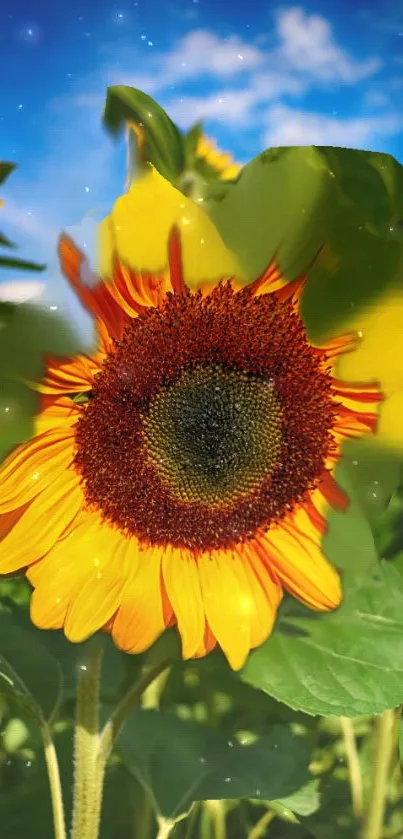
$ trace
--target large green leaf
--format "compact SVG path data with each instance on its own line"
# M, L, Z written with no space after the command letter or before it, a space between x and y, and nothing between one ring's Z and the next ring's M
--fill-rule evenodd
M218 730L181 720L170 714L137 709L127 722L118 740L118 748L127 765L149 793L156 812L165 817L173 819L188 811L193 801L212 799L253 798L268 800L291 796L309 781L307 766L307 754L304 743L285 726L275 726L269 734L253 745L243 746L232 740ZM289 807L293 798L287 798Z
M221 187L217 198L205 202L205 206L227 244L236 252L248 276L252 278L260 274L275 253L286 276L298 276L321 245L326 246L311 271L303 301L303 313L311 336L317 340L330 333L338 333L347 319L364 304L375 299L386 287L401 284L403 267L403 167L391 156L371 152L325 147L272 148L244 166L235 185Z
M0 693L7 694L11 699L34 715L40 720L49 718L54 711L60 699L62 687L61 669L57 659L53 657L45 645L41 641L37 630L23 627L11 611L1 611L0 616Z
M310 714L354 716L364 714L378 714L403 702L403 578L390 564L383 563L375 573L345 579L345 602L334 612L320 616L289 600L270 639L252 654L240 674L240 678L294 708Z
M122 85L108 87L103 117L103 124L112 136L117 136L129 122L140 126L144 139L144 144L141 149L140 162L151 162L164 177L174 183L184 169L184 146L180 131L160 106L149 96L138 89Z

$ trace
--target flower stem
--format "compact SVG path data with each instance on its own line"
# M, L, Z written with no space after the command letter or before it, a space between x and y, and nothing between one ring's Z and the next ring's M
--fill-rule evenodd
M259 820L254 826L248 835L248 839L261 839L261 837L266 836L266 829L269 825L275 818L275 813L269 810L259 819Z
M110 754L114 743L128 715L138 702L143 694L150 685L161 676L164 671L171 665L172 661L163 661L152 667L146 669L138 681L130 687L117 706L114 710L101 732L98 761L99 765L105 765Z
M97 776L97 759L99 743L99 682L102 650L96 638L87 647L85 658L80 662L78 672L76 718L74 745L74 778L73 813L71 839L98 839L102 798L102 785Z
M381 839L383 831L388 775L392 756L395 744L395 711L387 709L376 721L375 728L375 746L373 758L373 767L369 805L363 832L362 839Z
M213 827L213 833L214 839L226 839L226 817L223 802L219 800L206 800L205 805L209 812Z
M361 770L358 753L353 720L346 717L340 717L340 723L349 775L349 779L353 809L354 814L357 819L361 818L363 810L363 787Z
M46 721L42 721L41 726L41 730L44 747L44 753L48 776L51 796L53 819L54 839L66 839L66 831L63 799L58 760L56 751L52 737L50 727Z

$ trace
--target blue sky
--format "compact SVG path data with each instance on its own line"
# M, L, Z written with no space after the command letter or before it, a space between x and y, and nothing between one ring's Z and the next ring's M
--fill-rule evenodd
M6 186L0 227L20 244L21 255L47 262L49 267L45 280L56 291L61 286L54 251L60 228L75 232L82 247L90 239L94 221L105 212L123 188L125 171L125 142L115 144L103 131L100 120L107 84L131 84L151 94L183 129L203 117L209 134L243 163L270 145L328 144L364 148L390 153L403 163L403 0L338 0L334 2L287 2L218 0L78 0L49 4L48 0L3 0L0 13L0 159L16 161L19 167ZM0 273L0 285L21 278Z

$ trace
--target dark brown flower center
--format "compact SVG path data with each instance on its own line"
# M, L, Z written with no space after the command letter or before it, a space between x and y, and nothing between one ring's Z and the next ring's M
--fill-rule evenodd
M144 423L145 450L164 483L169 487L173 497L184 503L202 503L214 506L223 506L256 489L270 474L278 458L281 446L281 408L274 391L273 383L236 371L227 371L217 366L200 367L186 371L173 383L160 389L151 401Z
M204 299L201 294L169 295L159 309L151 308L130 323L96 378L91 399L86 405L76 428L76 462L88 506L99 510L108 522L148 545L175 545L198 551L232 547L262 532L293 509L320 480L328 454L334 446L332 431L337 406L333 399L325 357L309 344L301 319L291 303L279 301L274 295L253 296L248 288L235 293L230 284L221 284Z

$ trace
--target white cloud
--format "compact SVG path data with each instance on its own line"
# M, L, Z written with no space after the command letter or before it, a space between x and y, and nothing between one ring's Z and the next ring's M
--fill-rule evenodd
M253 90L229 91L220 92L207 97L196 97L188 96L175 98L168 102L166 106L170 117L183 128L188 127L200 119L217 122L224 121L228 124L240 124L247 118L251 107L256 103L256 96Z
M224 78L236 75L241 71L255 67L262 63L264 57L262 52L254 46L246 44L236 34L226 38L221 38L214 33L207 30L193 30L180 40L174 50L167 54L164 59L164 69L167 79L171 81L180 77L188 78L205 74L212 74L219 78Z
M252 109L257 105L280 97L286 94L295 96L302 93L305 88L304 82L290 74L262 72L252 76L246 89L235 89L225 88L205 97L188 95L161 101L172 119L178 123L180 127L187 128L199 119L208 120L212 122L224 122L231 125L243 125L246 130L252 119Z
M267 126L264 145L287 143L333 143L345 145L361 145L388 137L399 130L397 117L389 114L345 120L290 107L290 98L301 97L331 83L331 90L338 90L342 84L354 84L375 72L379 65L377 58L356 61L338 44L329 21L323 15L308 15L300 6L278 10L270 39L265 33L249 43L235 33L226 38L206 29L194 29L178 40L168 52L149 51L141 60L131 44L123 43L121 48L108 41L99 48L100 62L88 76L76 80L76 89L50 103L41 117L48 133L48 149L27 178L21 170L7 188L4 217L23 254L33 259L51 262L60 229L80 220L91 208L107 209L124 185L125 149L120 151L100 126L107 85L115 84L133 85L153 95L180 126L185 128L200 118L255 133L258 152L258 134ZM382 103L372 101L374 109Z
M264 136L264 142L266 146L295 145L329 145L347 147L364 147L373 146L379 139L394 135L403 129L403 118L395 114L389 114L365 117L347 118L340 118L296 109L283 105L276 105L268 110L265 117L268 127Z
M276 17L276 29L280 42L278 51L280 56L298 71L311 75L322 81L335 81L339 83L355 83L377 71L380 66L380 60L376 58L370 58L362 62L354 60L336 43L330 23L323 16L306 14L301 7L294 7L279 11Z
M4 302L21 303L26 301L40 298L44 291L46 285L42 282L36 281L30 281L25 279L22 279L0 284L0 301Z

